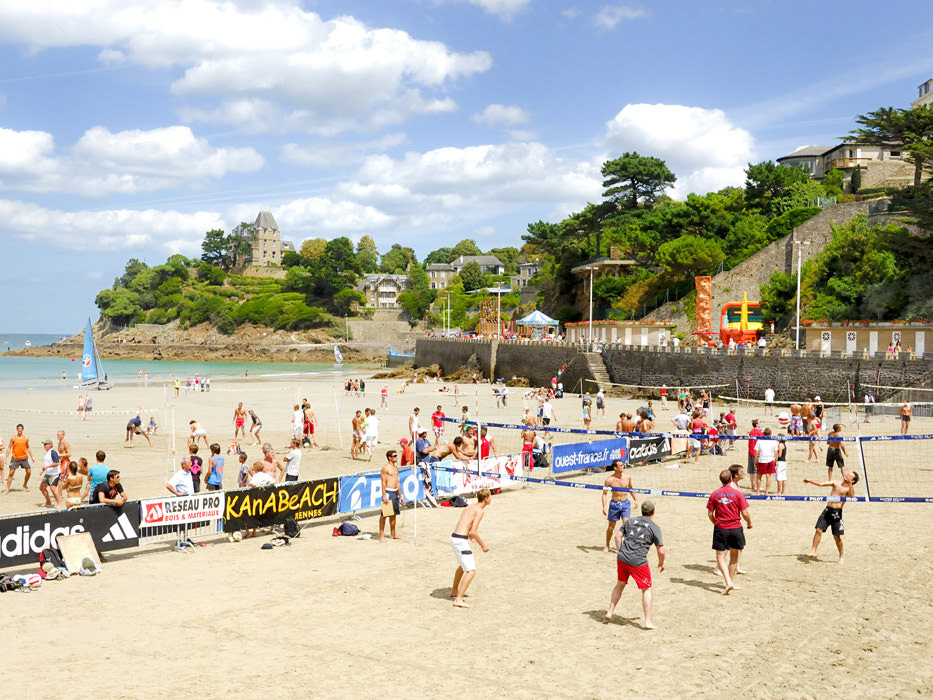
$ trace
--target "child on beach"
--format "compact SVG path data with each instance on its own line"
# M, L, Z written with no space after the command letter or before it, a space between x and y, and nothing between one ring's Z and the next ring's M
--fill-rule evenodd
M208 472L206 480L206 489L209 491L216 491L222 489L222 479L224 467L224 457L220 456L221 449L219 444L213 443L210 447L211 453Z

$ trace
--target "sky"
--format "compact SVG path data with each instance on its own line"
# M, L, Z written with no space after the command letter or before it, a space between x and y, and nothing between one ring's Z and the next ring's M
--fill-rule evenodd
M5 274L0 275L0 329L7 332L78 332L87 317L97 318L94 295L112 283L132 256L157 265L175 252L197 257L205 231L254 220L261 208L271 210L286 240L371 235L382 253L398 242L420 255L470 237L482 248L517 246L530 221L556 221L601 197L601 164L630 150L664 159L678 177L672 197L743 184L746 164L779 157L805 145L832 145L855 126L853 117L883 106L908 107L920 84L933 76L933 10L927 0L904 0L884 6L862 0L816 3L806 0L669 0L639 3L563 2L551 0L148 0L0 0L0 228Z

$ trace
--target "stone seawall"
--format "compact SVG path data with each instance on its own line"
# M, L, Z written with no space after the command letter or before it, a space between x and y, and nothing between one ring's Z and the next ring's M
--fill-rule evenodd
M705 385L723 384L728 386L713 391L718 394L734 396L738 382L740 395L761 399L768 384L776 390L777 400L798 400L819 394L825 402L846 401L846 383L854 383L858 397L862 396L863 384L933 387L933 359L900 359L823 357L811 352L769 354L761 351L709 352L685 348L606 348L602 356L613 383L655 386L661 385L701 387ZM509 379L513 376L526 377L536 386L546 386L562 364L568 364L563 380L566 392L574 391L581 379L594 379L580 346L565 344L546 344L503 341L418 339L415 366L420 367L438 363L445 374L455 372L474 356L484 375ZM881 392L878 399L883 400L888 396Z
M582 379L594 379L585 357L576 346L560 344L553 345L515 341L494 341L455 339L417 339L415 366L422 367L437 363L445 374L454 372L468 362L471 356L475 355L477 362L485 377L503 378L507 380L513 377L527 377L534 386L550 385L551 379L562 365L568 365L561 379L566 391L572 391Z
M857 397L862 395L862 383L892 386L923 386L928 383L933 372L933 361L928 359L897 360L820 357L810 353L790 354L760 354L756 352L710 353L679 352L619 348L605 350L604 359L613 383L647 385L681 385L698 387L704 384L725 384L729 387L713 390L717 394L734 396L737 382L742 397L748 392L751 398L761 399L769 383L774 388L778 400L797 400L818 395L826 402L846 401L846 383L854 383Z

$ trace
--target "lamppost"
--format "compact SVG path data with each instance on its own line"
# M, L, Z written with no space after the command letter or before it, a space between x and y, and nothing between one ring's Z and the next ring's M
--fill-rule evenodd
M793 241L797 246L798 252L797 273L796 296L796 328L795 349L800 350L800 324L801 302L801 281L802 259L802 246L811 244L809 241Z
M501 338L501 288L497 286L497 338Z
M448 290L447 295L447 331L449 335L451 328L450 298Z
M587 268L590 272L589 293L589 307L588 340L589 344L592 344L593 340L593 275L595 268L591 266Z

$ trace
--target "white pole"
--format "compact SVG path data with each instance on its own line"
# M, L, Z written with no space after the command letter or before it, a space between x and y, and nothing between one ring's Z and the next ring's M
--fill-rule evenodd
M499 289L497 295L497 338L501 336L501 289Z
M450 299L449 292L447 292L447 322L448 334L451 329L451 320Z
M336 389L334 386L333 391L335 406L335 415L337 423L337 427L339 444L340 448L343 449L342 438L342 431L340 426L339 411L337 395Z
M589 339L589 344L592 344L593 340L593 332L592 328L593 320L593 273L594 267L589 268L590 273L589 296L589 327L588 331Z
M795 349L800 350L800 305L801 283L801 270L802 248L801 243L798 241L798 255L797 278L796 312L796 332Z

